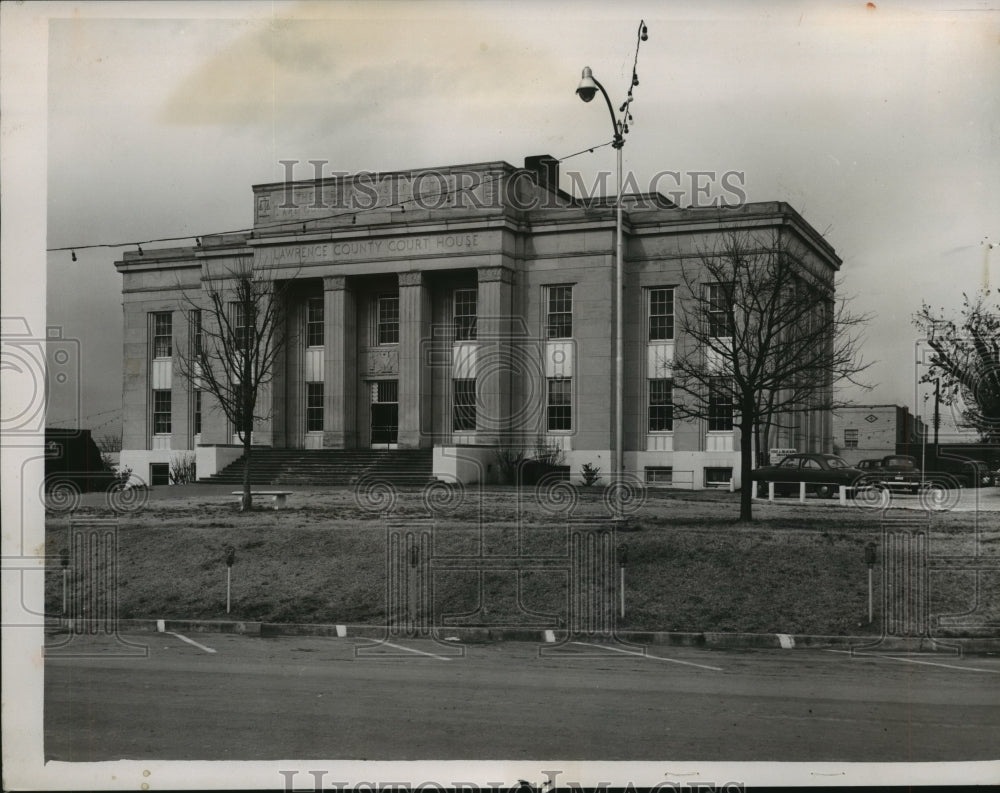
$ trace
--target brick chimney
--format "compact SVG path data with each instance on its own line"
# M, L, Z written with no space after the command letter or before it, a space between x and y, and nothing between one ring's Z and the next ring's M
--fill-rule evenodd
M550 155L536 155L526 157L524 161L524 168L537 176L538 184L542 187L547 187L554 190L559 190L559 161Z

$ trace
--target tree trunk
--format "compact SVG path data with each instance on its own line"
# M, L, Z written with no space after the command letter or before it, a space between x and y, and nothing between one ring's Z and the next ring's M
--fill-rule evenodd
M241 511L248 511L252 509L251 466L252 438L252 421L250 428L243 428L243 449L244 453L243 478L243 491L241 499Z
M754 483L750 480L753 468L753 404L743 404L743 421L740 427L740 455L741 477L740 500L740 521L753 521L752 508L753 489Z
M769 417L762 431L761 443L758 449L758 467L764 466L770 463L769 451L770 445L771 421Z

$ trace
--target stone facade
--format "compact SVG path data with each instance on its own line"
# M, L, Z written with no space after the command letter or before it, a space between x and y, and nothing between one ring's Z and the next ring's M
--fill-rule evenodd
M204 303L202 283L244 263L280 287L285 310L281 352L265 397L268 416L255 426L254 443L296 448L433 447L442 475L488 469L496 447L559 447L575 479L588 461L607 473L612 470L613 426L615 211L608 201L588 205L557 189L550 161L536 174L499 162L440 169L254 186L253 232L203 236L194 247L128 253L115 265L122 274L125 318L123 462L144 478L149 467L204 448L227 449L234 443L232 429L206 393L200 396L201 433L195 433L196 389L178 373L177 357L190 345L190 309ZM649 290L670 287L675 314L683 310L681 266L694 264L706 244L735 224L791 234L830 283L841 262L832 249L788 204L772 202L731 209L682 209L657 195L644 204L630 201L625 211L625 357L624 442L626 471L651 482L698 488L738 475L738 439L733 432L709 433L704 421L675 421L670 429L650 430L647 379L667 376L676 339L649 341ZM828 413L793 419L774 442L803 450L831 451L833 436ZM156 314L171 314L172 357L154 344ZM232 450L198 455L201 460L230 459ZM322 322L322 344L310 344L310 330ZM474 464L452 463L464 448Z

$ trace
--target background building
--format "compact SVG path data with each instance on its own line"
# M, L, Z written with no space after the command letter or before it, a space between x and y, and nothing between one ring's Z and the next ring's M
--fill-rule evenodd
M926 428L920 417L912 415L906 406L890 405L857 405L836 409L833 414L834 451L852 465L863 459L879 458L893 454L907 454L920 457Z
M610 473L613 450L614 302L615 220L613 200L577 200L558 189L558 163L549 156L527 158L524 170L502 162L254 186L254 230L244 233L203 236L194 247L129 252L115 265L124 277L124 426L122 462L146 480L160 480L176 457L197 452L198 477L205 478L239 456L232 430L215 404L179 375L177 360L194 342L203 281L245 264L286 287L285 345L264 400L267 418L254 428L254 444L284 449L433 449L433 474L466 480L497 477L497 449L557 449L575 478L588 461ZM740 471L731 408L717 405L711 420L674 421L670 363L679 344L674 321L686 301L681 267L693 267L715 237L735 227L792 235L812 270L831 282L841 262L824 239L787 204L773 201L730 208L680 208L658 194L629 196L625 204L625 469L651 483L697 488L726 485ZM829 412L786 415L772 444L807 451L832 451L833 434Z

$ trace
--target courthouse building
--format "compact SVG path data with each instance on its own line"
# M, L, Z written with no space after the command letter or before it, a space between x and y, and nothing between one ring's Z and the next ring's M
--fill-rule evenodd
M241 455L231 426L211 399L180 374L178 357L191 348L206 281L246 265L280 285L285 309L284 344L265 394L252 442L278 449L433 448L434 475L466 481L496 478L498 449L559 449L575 480L585 462L611 473L614 447L615 212L613 199L580 200L558 189L558 162L545 156L528 158L523 169L499 162L254 186L253 231L203 236L191 247L128 252L115 265L124 277L124 429L121 462L145 480L161 479L172 460L196 454L199 478L207 477ZM709 420L674 420L670 366L678 339L676 320L685 305L683 268L694 268L715 236L735 227L791 235L812 269L831 284L841 261L823 238L786 203L766 202L731 208L681 208L657 193L625 199L624 358L624 455L626 471L650 483L695 488L726 485L739 473L738 444L730 406L717 404ZM829 412L789 414L773 444L805 451L833 451Z

